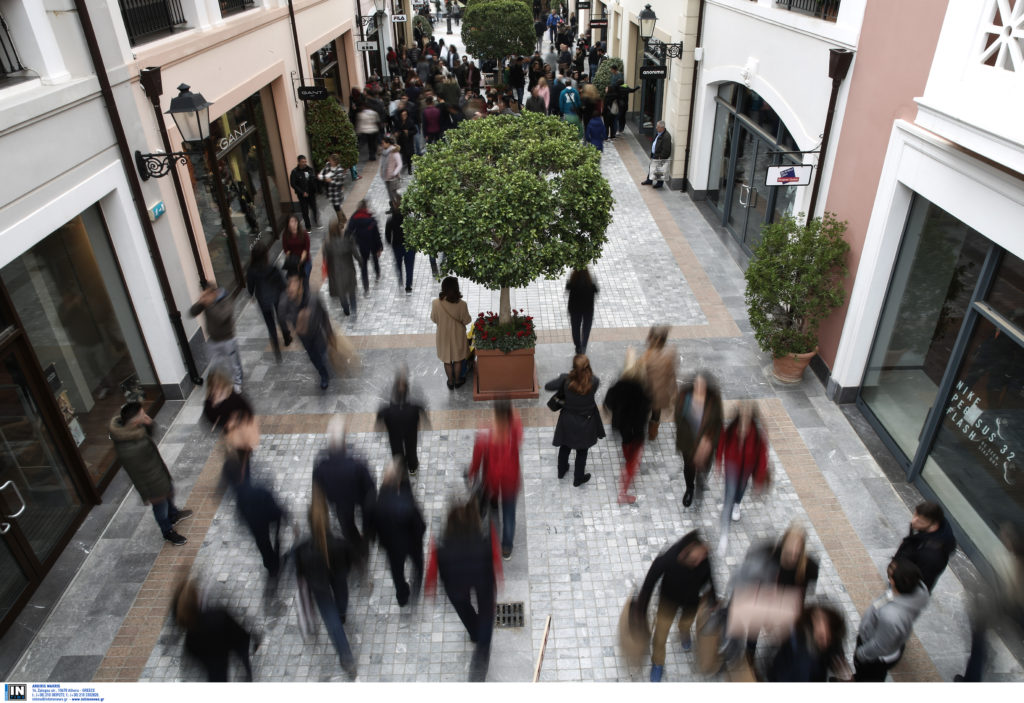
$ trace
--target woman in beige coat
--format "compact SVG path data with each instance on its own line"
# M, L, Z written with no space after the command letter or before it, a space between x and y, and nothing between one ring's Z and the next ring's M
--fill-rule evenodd
M462 385L466 380L460 378L461 365L468 353L466 326L471 320L467 304L462 298L456 277L447 277L443 280L439 298L432 301L431 320L437 325L436 340L436 349L438 357L444 365L449 390Z
M648 429L648 438L652 441L657 438L661 411L671 407L677 391L677 349L673 346L666 346L669 330L668 326L655 326L650 329L647 341L647 349L642 358L645 366L648 392L651 399L651 417Z

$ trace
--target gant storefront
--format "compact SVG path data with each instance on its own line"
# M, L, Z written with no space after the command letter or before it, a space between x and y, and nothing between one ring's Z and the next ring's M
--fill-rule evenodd
M860 266L831 383L855 376L856 403L922 493L939 501L960 529L968 547L990 559L1003 552L997 536L1004 522L1020 524L1024 518L1024 244L1019 235L1024 217L1024 183L1000 172L912 126L898 123L886 164L891 178L883 177L877 199L892 206L873 215L861 261L879 261L876 267ZM863 354L858 373L854 363Z

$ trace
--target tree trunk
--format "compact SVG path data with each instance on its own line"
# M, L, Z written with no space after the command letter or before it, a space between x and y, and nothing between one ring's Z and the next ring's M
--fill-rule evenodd
M512 320L510 298L510 290L507 286L500 289L499 316L499 324L510 324Z

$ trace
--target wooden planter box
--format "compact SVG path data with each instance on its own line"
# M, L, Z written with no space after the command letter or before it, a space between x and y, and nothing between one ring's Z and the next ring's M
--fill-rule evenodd
M492 400L500 398L516 399L535 398L540 397L535 364L535 347L506 353L499 350L477 350L474 377L474 400Z

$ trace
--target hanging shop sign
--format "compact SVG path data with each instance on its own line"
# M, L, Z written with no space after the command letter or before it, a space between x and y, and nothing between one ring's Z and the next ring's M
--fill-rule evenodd
M654 65L652 66L642 66L639 70L639 77L643 80L660 80L667 77L667 65Z
M592 18L590 21L590 25L591 29L598 28L607 28L608 24L608 18Z
M591 10L591 2L588 0L578 0L576 9L577 11L582 10Z
M373 51L378 49L378 45L374 42L368 41L356 41L356 51Z
M805 186L810 184L813 165L784 165L782 166L768 166L765 185L768 186Z
M304 101L315 100L323 100L328 98L329 94L325 87L318 86L300 86L298 89L298 95L299 99Z

